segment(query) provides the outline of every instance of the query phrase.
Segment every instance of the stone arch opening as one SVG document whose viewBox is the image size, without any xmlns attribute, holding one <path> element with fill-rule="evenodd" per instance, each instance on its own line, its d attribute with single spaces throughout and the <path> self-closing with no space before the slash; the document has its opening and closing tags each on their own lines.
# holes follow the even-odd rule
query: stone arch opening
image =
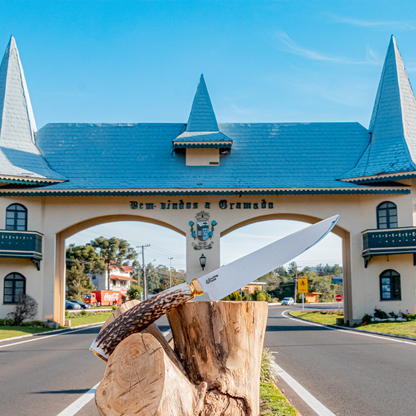
<svg viewBox="0 0 416 416">
<path fill-rule="evenodd" d="M 346 320 L 352 320 L 351 277 L 351 259 L 350 236 L 350 232 L 346 229 L 337 224 L 331 232 L 341 238 L 342 244 L 343 285 L 344 301 L 344 316 Z M 262 222 L 274 220 L 288 220 L 302 222 L 309 224 L 313 224 L 318 222 L 325 218 L 320 218 L 303 214 L 275 213 L 276 214 L 271 214 L 253 217 L 237 223 L 222 231 L 221 234 L 221 238 L 233 232 L 246 226 Z"/>
<path fill-rule="evenodd" d="M 65 294 L 66 289 L 65 278 L 66 272 L 65 249 L 65 241 L 70 237 L 80 232 L 95 226 L 105 224 L 117 222 L 138 222 L 151 224 L 166 228 L 184 236 L 187 234 L 178 228 L 166 222 L 153 218 L 137 215 L 115 214 L 94 217 L 75 223 L 57 232 L 55 236 L 55 279 L 54 302 L 54 319 L 62 325 L 65 320 Z"/>
</svg>

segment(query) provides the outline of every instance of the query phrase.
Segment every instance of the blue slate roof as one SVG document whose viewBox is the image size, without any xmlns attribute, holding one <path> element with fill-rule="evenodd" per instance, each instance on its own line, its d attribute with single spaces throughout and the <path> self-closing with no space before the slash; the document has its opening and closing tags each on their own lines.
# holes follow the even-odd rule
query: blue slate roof
<svg viewBox="0 0 416 416">
<path fill-rule="evenodd" d="M 172 141 L 185 128 L 185 124 L 49 124 L 38 131 L 37 144 L 52 168 L 67 178 L 68 182 L 49 186 L 43 189 L 167 189 L 178 190 L 200 188 L 303 188 L 328 187 L 366 189 L 361 186 L 336 180 L 353 167 L 368 145 L 369 132 L 358 123 L 255 123 L 251 124 L 219 124 L 220 131 L 234 141 L 233 151 L 229 155 L 221 156 L 219 166 L 185 166 L 185 155 L 172 152 Z"/>
<path fill-rule="evenodd" d="M 34 143 L 34 137 L 36 130 L 36 125 L 21 63 L 15 40 L 11 37 L 0 67 L 0 182 L 13 182 L 17 179 L 28 182 L 49 182 L 65 180 L 62 176 L 52 171 Z"/>
<path fill-rule="evenodd" d="M 370 144 L 354 168 L 341 177 L 343 178 L 354 178 L 360 181 L 360 177 L 416 171 L 416 100 L 394 37 L 392 36 L 388 49 L 376 97 L 369 129 L 372 135 Z"/>
</svg>

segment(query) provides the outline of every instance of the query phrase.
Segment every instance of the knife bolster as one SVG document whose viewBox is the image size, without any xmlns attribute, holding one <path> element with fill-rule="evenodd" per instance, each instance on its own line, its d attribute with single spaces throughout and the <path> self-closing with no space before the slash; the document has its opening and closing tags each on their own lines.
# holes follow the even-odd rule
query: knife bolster
<svg viewBox="0 0 416 416">
<path fill-rule="evenodd" d="M 204 293 L 200 284 L 198 280 L 197 279 L 193 279 L 188 285 L 191 291 L 193 296 L 200 296 L 204 294 Z"/>
</svg>

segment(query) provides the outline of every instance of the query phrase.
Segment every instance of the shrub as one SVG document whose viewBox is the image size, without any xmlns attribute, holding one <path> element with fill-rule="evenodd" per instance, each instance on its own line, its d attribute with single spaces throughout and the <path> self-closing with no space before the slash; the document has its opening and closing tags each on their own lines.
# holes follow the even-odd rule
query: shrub
<svg viewBox="0 0 416 416">
<path fill-rule="evenodd" d="M 140 293 L 143 292 L 143 288 L 135 284 L 131 284 L 131 286 L 127 292 L 127 296 L 128 295 L 130 300 L 131 300 L 135 299 L 140 300 Z"/>
<path fill-rule="evenodd" d="M 275 363 L 273 354 L 268 350 L 270 349 L 265 348 L 262 352 L 261 370 L 260 375 L 260 381 L 263 382 L 277 382 L 278 377 L 277 376 L 277 372 L 274 363 Z"/>
<path fill-rule="evenodd" d="M 407 319 L 408 321 L 415 320 L 416 320 L 416 313 L 415 315 L 412 311 L 412 313 L 407 314 Z"/>
<path fill-rule="evenodd" d="M 266 301 L 266 297 L 264 293 L 262 292 L 258 292 L 256 298 L 257 301 Z"/>
<path fill-rule="evenodd" d="M 38 320 L 34 320 L 30 322 L 29 321 L 30 326 L 36 327 L 38 326 L 42 327 L 46 327 L 45 323 L 42 321 Z"/>
<path fill-rule="evenodd" d="M 365 325 L 369 323 L 370 322 L 371 322 L 372 317 L 370 315 L 366 314 L 365 314 L 362 319 L 362 325 Z"/>
<path fill-rule="evenodd" d="M 9 313 L 7 316 L 13 321 L 13 325 L 19 325 L 25 320 L 32 318 L 37 314 L 38 306 L 37 302 L 31 296 L 23 294 L 19 294 L 17 297 L 17 303 L 15 307 L 13 312 Z"/>
<path fill-rule="evenodd" d="M 0 322 L 0 326 L 12 326 L 12 321 L 9 319 L 1 319 Z"/>
<path fill-rule="evenodd" d="M 113 309 L 115 311 L 117 308 L 116 304 L 115 306 L 114 304 L 112 307 L 112 311 Z"/>
<path fill-rule="evenodd" d="M 247 289 L 246 291 L 244 291 L 243 301 L 252 301 L 252 296 Z"/>
<path fill-rule="evenodd" d="M 79 313 L 83 316 L 87 315 L 87 314 L 86 310 L 83 310 Z"/>
<path fill-rule="evenodd" d="M 379 309 L 376 309 L 375 307 L 374 312 L 375 310 L 374 314 L 374 318 L 375 317 L 382 319 L 388 319 L 388 317 L 387 313 Z"/>
<path fill-rule="evenodd" d="M 69 317 L 69 313 L 68 310 L 65 310 L 65 316 L 68 317 Z"/>
</svg>

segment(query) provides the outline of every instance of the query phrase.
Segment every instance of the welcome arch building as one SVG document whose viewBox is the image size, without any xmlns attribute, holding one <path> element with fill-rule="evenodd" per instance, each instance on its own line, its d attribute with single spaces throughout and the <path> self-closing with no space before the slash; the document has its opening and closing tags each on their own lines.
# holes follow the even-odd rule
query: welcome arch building
<svg viewBox="0 0 416 416">
<path fill-rule="evenodd" d="M 416 310 L 416 276 L 415 272 L 416 234 L 415 220 L 416 154 L 416 101 L 394 38 L 390 42 L 379 85 L 369 129 L 357 123 L 217 123 L 205 82 L 201 77 L 187 123 L 121 124 L 49 124 L 37 130 L 21 63 L 13 36 L 8 45 L 0 67 L 0 317 L 12 310 L 16 294 L 24 291 L 39 302 L 39 320 L 51 316 L 63 324 L 65 291 L 65 239 L 86 228 L 110 221 L 143 221 L 165 226 L 186 236 L 188 277 L 197 277 L 220 266 L 220 237 L 244 225 L 271 219 L 290 219 L 313 223 L 335 214 L 342 216 L 333 232 L 342 238 L 344 275 L 345 315 L 351 322 L 372 311 L 375 306 L 387 311 Z M 199 258 L 203 252 L 207 259 L 205 270 L 201 270 Z M 298 163 L 300 149 L 309 163 Z"/>
</svg>

